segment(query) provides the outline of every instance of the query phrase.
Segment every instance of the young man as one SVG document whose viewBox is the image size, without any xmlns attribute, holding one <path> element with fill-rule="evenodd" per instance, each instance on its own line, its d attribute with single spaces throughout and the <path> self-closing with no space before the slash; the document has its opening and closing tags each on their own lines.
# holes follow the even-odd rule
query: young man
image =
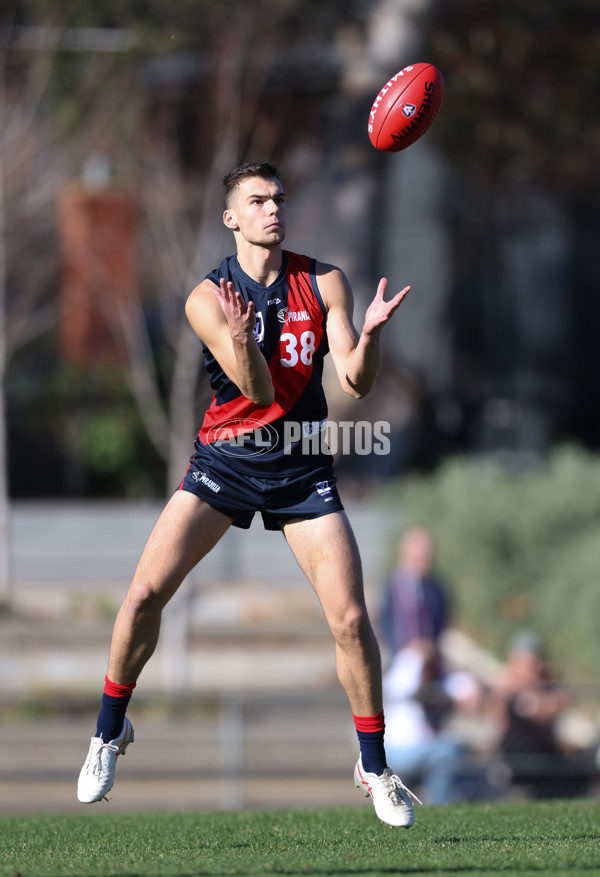
<svg viewBox="0 0 600 877">
<path fill-rule="evenodd" d="M 360 752 L 354 775 L 356 786 L 372 798 L 378 817 L 389 824 L 409 827 L 414 822 L 409 792 L 387 766 L 383 743 L 384 728 L 379 651 L 365 607 L 359 552 L 336 488 L 331 458 L 316 439 L 328 415 L 321 381 L 324 355 L 329 351 L 344 390 L 358 399 L 370 391 L 379 369 L 378 335 L 409 290 L 408 286 L 387 303 L 384 299 L 386 280 L 381 280 L 359 336 L 352 323 L 353 300 L 349 284 L 340 269 L 282 250 L 286 227 L 286 199 L 276 166 L 270 161 L 239 166 L 224 179 L 226 206 L 222 221 L 234 233 L 237 255 L 225 259 L 190 295 L 185 314 L 202 341 L 214 396 L 198 436 L 186 475 L 163 511 L 148 540 L 115 624 L 98 727 L 77 784 L 80 802 L 100 801 L 113 785 L 116 759 L 133 740 L 133 728 L 124 713 L 137 679 L 157 644 L 162 610 L 191 569 L 211 550 L 231 524 L 247 528 L 257 510 L 261 512 L 266 529 L 281 530 L 318 596 L 335 641 L 337 674 L 347 693 L 359 738 Z"/>
</svg>

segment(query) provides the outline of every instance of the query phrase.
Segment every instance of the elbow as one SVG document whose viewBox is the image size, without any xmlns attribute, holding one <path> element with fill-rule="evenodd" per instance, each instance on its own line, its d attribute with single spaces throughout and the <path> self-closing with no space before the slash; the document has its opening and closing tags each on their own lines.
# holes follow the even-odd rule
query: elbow
<svg viewBox="0 0 600 877">
<path fill-rule="evenodd" d="M 275 394 L 273 386 L 259 390 L 256 390 L 249 394 L 248 397 L 252 403 L 258 407 L 269 407 L 275 400 Z"/>
<path fill-rule="evenodd" d="M 259 408 L 268 408 L 275 400 L 275 391 L 270 374 L 258 376 L 252 376 L 248 379 L 244 380 L 237 384 L 243 396 L 249 400 L 254 405 Z"/>
<path fill-rule="evenodd" d="M 351 397 L 358 400 L 363 398 L 369 393 L 372 386 L 372 382 L 367 385 L 364 381 L 354 383 L 346 373 L 344 384 L 343 382 L 343 390 Z"/>
<path fill-rule="evenodd" d="M 362 391 L 357 388 L 353 388 L 348 386 L 344 386 L 345 393 L 355 400 L 359 400 L 364 398 L 368 393 Z"/>
</svg>

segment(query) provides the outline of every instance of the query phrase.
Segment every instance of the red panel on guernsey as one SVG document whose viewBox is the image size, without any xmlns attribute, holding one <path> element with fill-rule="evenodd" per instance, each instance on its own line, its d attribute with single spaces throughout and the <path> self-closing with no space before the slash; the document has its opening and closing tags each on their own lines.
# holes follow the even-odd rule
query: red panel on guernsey
<svg viewBox="0 0 600 877">
<path fill-rule="evenodd" d="M 257 420 L 266 423 L 272 423 L 288 413 L 297 402 L 307 385 L 312 372 L 312 351 L 317 350 L 324 334 L 323 311 L 311 284 L 309 271 L 310 257 L 288 253 L 287 274 L 288 291 L 286 319 L 281 328 L 279 343 L 271 358 L 269 366 L 275 392 L 275 401 L 269 407 L 259 407 L 242 395 L 222 405 L 217 405 L 214 395 L 211 405 L 206 412 L 203 423 L 198 435 L 203 444 L 209 444 L 211 431 L 226 423 L 229 434 L 236 435 L 254 430 Z M 308 312 L 309 320 L 295 319 L 289 315 L 297 315 Z M 291 359 L 290 349 L 296 352 L 293 366 L 283 364 Z M 314 334 L 314 340 L 310 339 L 310 347 L 305 343 L 308 330 Z M 310 349 L 311 353 L 302 357 L 302 352 Z"/>
</svg>

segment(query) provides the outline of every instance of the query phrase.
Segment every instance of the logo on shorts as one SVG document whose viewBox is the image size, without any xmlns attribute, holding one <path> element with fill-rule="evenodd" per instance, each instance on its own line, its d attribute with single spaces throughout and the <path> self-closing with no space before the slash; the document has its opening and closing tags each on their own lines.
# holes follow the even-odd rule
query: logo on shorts
<svg viewBox="0 0 600 877">
<path fill-rule="evenodd" d="M 197 471 L 192 472 L 192 479 L 197 483 L 201 483 L 208 487 L 212 492 L 217 493 L 221 491 L 221 485 L 220 485 L 209 477 L 206 472 Z"/>
<path fill-rule="evenodd" d="M 402 109 L 402 113 L 404 114 L 406 118 L 411 118 L 416 111 L 416 106 L 410 103 L 406 103 Z"/>
<path fill-rule="evenodd" d="M 329 497 L 331 493 L 332 489 L 332 485 L 330 485 L 329 481 L 324 481 L 316 483 L 316 489 L 319 495 L 323 498 Z"/>
</svg>

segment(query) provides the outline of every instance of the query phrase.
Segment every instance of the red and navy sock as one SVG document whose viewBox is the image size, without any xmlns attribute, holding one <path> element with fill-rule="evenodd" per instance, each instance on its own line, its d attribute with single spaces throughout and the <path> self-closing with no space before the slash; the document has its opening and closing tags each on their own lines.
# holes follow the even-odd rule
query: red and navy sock
<svg viewBox="0 0 600 877">
<path fill-rule="evenodd" d="M 384 745 L 384 734 L 385 726 L 384 715 L 383 711 L 377 715 L 362 717 L 353 715 L 355 725 L 359 741 L 363 767 L 365 771 L 380 776 L 387 767 Z"/>
<path fill-rule="evenodd" d="M 120 736 L 123 726 L 127 707 L 136 683 L 120 685 L 111 682 L 106 675 L 101 710 L 98 717 L 95 737 L 102 737 L 104 742 L 108 742 Z"/>
</svg>

